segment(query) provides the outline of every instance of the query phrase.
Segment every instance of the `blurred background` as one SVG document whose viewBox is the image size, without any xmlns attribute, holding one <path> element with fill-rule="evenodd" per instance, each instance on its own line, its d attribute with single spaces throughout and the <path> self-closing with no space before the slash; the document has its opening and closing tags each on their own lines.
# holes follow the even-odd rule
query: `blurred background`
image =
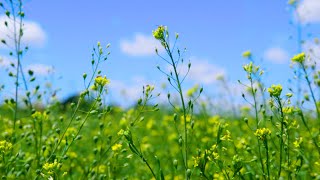
<svg viewBox="0 0 320 180">
<path fill-rule="evenodd" d="M 56 92 L 57 98 L 63 100 L 84 90 L 83 73 L 91 73 L 91 58 L 92 48 L 100 41 L 103 46 L 111 44 L 109 49 L 111 53 L 106 63 L 101 66 L 102 73 L 112 80 L 109 89 L 109 99 L 111 103 L 127 106 L 131 105 L 140 97 L 143 85 L 150 84 L 155 85 L 156 91 L 162 93 L 159 101 L 166 100 L 166 94 L 170 89 L 167 82 L 167 78 L 155 67 L 159 66 L 166 70 L 167 64 L 155 54 L 155 48 L 159 48 L 159 54 L 165 54 L 159 43 L 152 36 L 152 30 L 156 29 L 158 25 L 166 25 L 173 38 L 175 32 L 179 33 L 179 38 L 177 46 L 181 49 L 187 48 L 184 58 L 186 62 L 192 62 L 191 70 L 184 84 L 185 90 L 197 85 L 204 88 L 205 95 L 220 102 L 227 101 L 230 94 L 236 98 L 232 99 L 240 104 L 243 86 L 239 84 L 238 80 L 245 82 L 246 76 L 242 66 L 250 61 L 242 57 L 242 53 L 249 50 L 253 61 L 265 70 L 263 80 L 267 86 L 280 83 L 287 88 L 294 85 L 288 80 L 294 76 L 294 71 L 290 67 L 290 60 L 293 55 L 303 51 L 309 52 L 313 57 L 320 57 L 320 49 L 317 38 L 320 31 L 320 0 L 285 1 L 247 0 L 235 1 L 216 0 L 194 1 L 173 1 L 165 0 L 156 2 L 147 0 L 127 1 L 122 0 L 114 1 L 97 0 L 87 1 L 82 0 L 72 1 L 54 0 L 56 1 L 28 0 L 25 4 L 25 31 L 22 43 L 29 46 L 29 51 L 23 58 L 22 62 L 25 69 L 32 69 L 37 76 L 40 83 Z M 0 84 L 6 84 L 6 88 L 0 95 L 0 99 L 13 95 L 14 81 L 6 76 L 10 63 L 15 61 L 8 56 L 9 48 L 0 45 Z M 5 37 L 8 32 L 2 25 L 0 31 L 0 38 Z M 6 18 L 3 13 L 0 17 L 0 24 L 4 23 Z"/>
</svg>

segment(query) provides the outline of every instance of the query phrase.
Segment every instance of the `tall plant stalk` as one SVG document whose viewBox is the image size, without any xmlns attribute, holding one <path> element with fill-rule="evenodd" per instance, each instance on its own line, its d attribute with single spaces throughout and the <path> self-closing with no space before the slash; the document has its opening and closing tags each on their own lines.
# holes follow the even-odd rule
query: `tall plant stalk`
<svg viewBox="0 0 320 180">
<path fill-rule="evenodd" d="M 192 118 L 191 114 L 193 113 L 193 102 L 196 100 L 190 100 L 187 105 L 183 92 L 182 84 L 189 72 L 190 71 L 191 63 L 188 64 L 188 68 L 186 74 L 182 77 L 178 69 L 179 63 L 183 63 L 183 59 L 181 57 L 180 51 L 177 47 L 178 58 L 174 58 L 174 54 L 173 53 L 176 49 L 176 42 L 179 36 L 176 33 L 174 45 L 171 48 L 169 34 L 167 27 L 163 26 L 159 26 L 153 33 L 154 38 L 160 41 L 161 44 L 169 58 L 168 60 L 164 58 L 158 54 L 158 50 L 156 48 L 156 53 L 166 62 L 173 68 L 173 71 L 170 71 L 170 73 L 167 73 L 161 70 L 158 65 L 158 69 L 167 76 L 169 82 L 173 88 L 177 91 L 180 101 L 181 108 L 182 108 L 184 133 L 183 144 L 183 152 L 182 154 L 184 163 L 185 175 L 185 179 L 190 179 L 191 175 L 191 171 L 188 164 L 189 155 L 188 138 L 188 124 L 187 119 L 189 114 Z M 168 97 L 169 102 L 173 107 L 176 110 L 175 106 L 170 102 L 170 93 Z M 203 89 L 201 87 L 199 95 L 201 94 Z M 183 138 L 179 139 L 179 144 L 181 144 L 182 139 Z M 191 127 L 193 127 L 192 123 L 194 123 L 191 119 Z"/>
<path fill-rule="evenodd" d="M 22 40 L 24 31 L 23 26 L 23 20 L 25 15 L 23 11 L 23 5 L 22 0 L 13 1 L 13 0 L 7 1 L 8 7 L 7 9 L 1 2 L 1 6 L 5 11 L 7 19 L 5 22 L 5 25 L 9 30 L 12 34 L 7 34 L 8 42 L 4 39 L 0 39 L 2 43 L 12 50 L 9 54 L 10 56 L 14 56 L 16 60 L 16 64 L 13 63 L 13 67 L 15 68 L 15 89 L 14 98 L 15 102 L 14 106 L 13 125 L 13 133 L 12 137 L 15 138 L 16 123 L 18 119 L 19 103 L 18 104 L 20 92 L 19 94 L 20 79 L 22 79 L 24 86 L 26 92 L 28 92 L 28 85 L 26 79 L 24 75 L 22 64 L 22 59 L 24 51 L 28 49 L 28 47 L 22 48 Z M 27 95 L 27 104 L 32 110 L 32 104 L 31 99 L 29 95 Z M 8 28 L 12 27 L 12 29 Z"/>
</svg>

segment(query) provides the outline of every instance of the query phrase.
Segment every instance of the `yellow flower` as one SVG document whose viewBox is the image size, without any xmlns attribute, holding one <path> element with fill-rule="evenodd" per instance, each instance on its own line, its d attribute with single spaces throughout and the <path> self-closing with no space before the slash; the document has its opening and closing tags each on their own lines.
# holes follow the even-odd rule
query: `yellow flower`
<svg viewBox="0 0 320 180">
<path fill-rule="evenodd" d="M 249 51 L 246 51 L 242 53 L 242 57 L 247 58 L 251 58 L 252 54 L 251 55 L 251 51 L 247 50 Z"/>
<path fill-rule="evenodd" d="M 155 87 L 152 85 L 146 85 L 146 92 L 150 92 L 154 90 Z"/>
<path fill-rule="evenodd" d="M 117 133 L 118 136 L 122 136 L 124 134 L 124 130 L 122 129 L 118 131 L 120 132 Z"/>
<path fill-rule="evenodd" d="M 76 132 L 77 134 L 77 129 L 73 127 L 69 127 L 71 128 L 68 128 L 65 134 L 65 137 L 73 136 L 71 137 L 75 136 Z"/>
<path fill-rule="evenodd" d="M 216 150 L 218 146 L 216 144 L 212 145 L 213 146 L 209 149 L 212 151 Z"/>
<path fill-rule="evenodd" d="M 116 144 L 111 147 L 113 151 L 117 151 L 121 149 L 122 145 L 123 144 Z"/>
<path fill-rule="evenodd" d="M 301 53 L 296 55 L 291 59 L 293 62 L 303 63 L 305 60 L 306 56 L 304 52 Z"/>
<path fill-rule="evenodd" d="M 231 139 L 231 135 L 230 131 L 226 130 L 226 134 L 221 137 L 220 139 L 223 141 L 233 141 Z"/>
<path fill-rule="evenodd" d="M 190 123 L 189 122 L 191 121 L 192 117 L 191 115 L 186 115 L 186 122 Z M 184 116 L 182 115 L 181 114 L 180 119 L 183 123 L 184 121 Z"/>
<path fill-rule="evenodd" d="M 47 120 L 48 118 L 48 114 L 45 112 L 42 113 L 38 111 L 36 111 L 36 112 L 32 114 L 32 118 L 39 120 Z"/>
<path fill-rule="evenodd" d="M 215 152 L 213 152 L 212 155 L 213 159 L 215 160 L 219 159 L 219 154 Z"/>
<path fill-rule="evenodd" d="M 56 169 L 58 169 L 60 167 L 60 163 L 58 163 L 56 159 L 55 159 L 53 163 L 48 163 L 48 162 L 43 165 L 43 169 L 47 171 L 48 173 L 48 174 L 52 175 Z"/>
<path fill-rule="evenodd" d="M 294 107 L 284 107 L 282 111 L 284 112 L 282 113 L 288 114 L 292 114 L 294 111 Z"/>
<path fill-rule="evenodd" d="M 245 70 L 248 74 L 255 73 L 259 73 L 259 75 L 259 76 L 263 75 L 263 70 L 261 70 L 260 69 L 260 66 L 257 66 L 253 64 L 253 62 L 248 63 L 250 64 L 243 65 L 244 72 Z M 259 71 L 260 70 L 260 73 Z"/>
<path fill-rule="evenodd" d="M 263 140 L 263 141 L 266 140 L 267 136 L 270 136 L 271 134 L 271 130 L 270 130 L 267 128 L 259 128 L 261 129 L 257 129 L 255 133 L 254 133 L 256 137 L 257 135 L 258 139 Z"/>
<path fill-rule="evenodd" d="M 98 76 L 95 78 L 95 82 L 94 80 L 95 85 L 103 87 L 111 82 L 110 81 L 110 80 L 105 77 L 107 76 L 101 77 L 103 76 Z"/>
<path fill-rule="evenodd" d="M 301 137 L 300 137 L 296 139 L 297 140 L 293 142 L 293 144 L 296 148 L 300 148 L 301 143 L 303 142 L 303 138 Z"/>
<path fill-rule="evenodd" d="M 68 157 L 70 157 L 72 159 L 76 159 L 78 156 L 76 152 L 70 151 L 67 153 Z"/>
<path fill-rule="evenodd" d="M 268 87 L 268 92 L 269 92 L 271 97 L 279 97 L 281 94 L 282 90 L 282 86 L 280 84 L 278 85 L 272 85 L 269 89 Z"/>
<path fill-rule="evenodd" d="M 108 84 L 110 84 L 110 80 L 105 77 L 107 76 L 101 77 L 103 76 L 97 76 L 94 81 L 94 83 L 90 88 L 94 91 L 98 91 L 96 90 L 102 91 L 103 87 Z"/>
<path fill-rule="evenodd" d="M 194 167 L 198 167 L 200 162 L 200 157 L 196 156 L 198 157 L 192 157 L 192 158 L 194 161 Z"/>
<path fill-rule="evenodd" d="M 288 3 L 290 5 L 294 5 L 296 2 L 296 0 L 289 0 Z"/>
<path fill-rule="evenodd" d="M 2 141 L 0 141 L 0 151 L 2 154 L 6 154 L 7 153 L 11 150 L 13 145 L 11 145 L 13 144 L 4 140 Z"/>
<path fill-rule="evenodd" d="M 106 165 L 100 165 L 98 168 L 99 173 L 105 173 L 107 169 Z"/>
<path fill-rule="evenodd" d="M 163 40 L 164 39 L 164 35 L 166 30 L 166 26 L 164 26 L 160 25 L 159 27 L 158 25 L 158 28 L 152 32 L 153 35 L 155 39 L 159 40 Z"/>
<path fill-rule="evenodd" d="M 219 121 L 220 117 L 221 116 L 216 115 L 211 117 L 208 119 L 208 122 L 210 125 L 217 124 L 221 121 Z"/>
<path fill-rule="evenodd" d="M 196 85 L 194 86 L 187 91 L 187 96 L 190 97 L 191 97 L 198 91 L 199 85 Z"/>
<path fill-rule="evenodd" d="M 250 63 L 243 66 L 243 68 L 246 72 L 251 73 L 253 72 L 253 64 L 251 61 Z"/>
</svg>

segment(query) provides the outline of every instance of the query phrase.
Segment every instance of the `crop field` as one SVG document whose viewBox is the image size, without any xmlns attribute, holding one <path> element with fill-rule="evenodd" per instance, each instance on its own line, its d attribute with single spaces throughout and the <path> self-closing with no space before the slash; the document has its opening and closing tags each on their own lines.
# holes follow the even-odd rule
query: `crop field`
<svg viewBox="0 0 320 180">
<path fill-rule="evenodd" d="M 1 39 L 2 46 L 8 46 L 8 53 L 14 60 L 4 71 L 6 77 L 0 77 L 0 95 L 8 91 L 6 81 L 14 85 L 9 96 L 1 96 L 0 109 L 0 179 L 122 179 L 135 180 L 226 179 L 320 179 L 320 72 L 317 58 L 306 51 L 302 51 L 289 58 L 293 76 L 289 79 L 297 84 L 292 88 L 276 83 L 270 78 L 266 84 L 264 68 L 254 59 L 251 51 L 243 52 L 242 57 L 247 63 L 241 66 L 246 80 L 235 82 L 244 88 L 238 98 L 228 93 L 230 87 L 222 82 L 226 80 L 222 75 L 218 79 L 225 86 L 228 104 L 213 104 L 204 87 L 197 85 L 190 88 L 185 85 L 185 79 L 190 78 L 193 63 L 184 58 L 186 49 L 179 49 L 180 35 L 171 31 L 168 26 L 160 25 L 149 31 L 153 39 L 161 45 L 162 50 L 156 48 L 154 54 L 165 66 L 154 66 L 154 71 L 160 72 L 167 81 L 167 92 L 163 95 L 165 100 L 161 99 L 157 89 L 160 84 L 141 85 L 139 99 L 131 106 L 124 107 L 109 104 L 109 88 L 112 83 L 102 65 L 112 61 L 110 44 L 96 43 L 92 51 L 92 58 L 86 62 L 92 71 L 88 71 L 77 79 L 85 84 L 83 90 L 67 100 L 54 99 L 56 92 L 45 91 L 46 86 L 32 70 L 23 71 L 24 58 L 30 48 L 21 43 L 24 38 L 24 18 L 23 1 L 19 0 L 0 1 L 1 13 L 8 18 L 2 26 L 10 28 L 7 38 Z M 235 104 L 239 99 L 243 100 L 242 105 Z M 295 1 L 290 1 L 291 6 Z"/>
</svg>

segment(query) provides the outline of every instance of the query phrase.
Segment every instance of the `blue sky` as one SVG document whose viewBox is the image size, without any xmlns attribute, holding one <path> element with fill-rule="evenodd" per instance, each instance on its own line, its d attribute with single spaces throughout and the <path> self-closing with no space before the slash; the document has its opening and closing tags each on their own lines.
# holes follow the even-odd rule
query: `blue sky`
<svg viewBox="0 0 320 180">
<path fill-rule="evenodd" d="M 54 87 L 63 89 L 59 93 L 61 98 L 83 90 L 82 73 L 91 71 L 91 50 L 98 40 L 104 45 L 111 43 L 109 60 L 100 68 L 111 80 L 110 97 L 115 102 L 121 90 L 126 88 L 128 96 L 136 96 L 144 83 L 151 83 L 159 87 L 166 78 L 155 68 L 158 64 L 165 66 L 160 59 L 153 52 L 154 47 L 159 45 L 152 39 L 152 30 L 159 25 L 166 25 L 172 34 L 176 32 L 180 33 L 179 47 L 188 49 L 185 58 L 192 61 L 194 70 L 185 86 L 191 86 L 197 83 L 204 86 L 208 93 L 216 90 L 215 76 L 223 72 L 230 81 L 230 87 L 237 89 L 237 79 L 245 80 L 245 74 L 241 66 L 249 61 L 241 57 L 242 51 L 251 50 L 256 62 L 266 69 L 265 77 L 267 84 L 276 83 L 288 84 L 287 79 L 294 74 L 289 67 L 290 57 L 298 52 L 297 37 L 296 16 L 285 0 L 259 0 L 230 0 L 180 1 L 182 0 L 172 1 L 165 0 L 157 2 L 144 0 L 130 1 L 119 0 L 115 1 L 96 0 L 88 1 L 81 0 L 73 1 L 57 0 L 53 1 L 35 0 L 29 0 L 25 3 L 26 23 L 36 27 L 26 37 L 30 36 L 28 42 L 30 50 L 23 60 L 24 65 L 40 70 L 53 66 L 55 73 L 49 77 L 53 81 Z M 314 47 L 313 41 L 320 29 L 320 0 L 304 0 L 298 3 L 298 15 L 303 19 L 302 28 L 303 39 L 307 41 L 308 47 Z M 0 55 L 6 57 L 7 49 L 0 47 Z M 7 83 L 8 79 L 1 78 L 1 83 Z"/>
</svg>

